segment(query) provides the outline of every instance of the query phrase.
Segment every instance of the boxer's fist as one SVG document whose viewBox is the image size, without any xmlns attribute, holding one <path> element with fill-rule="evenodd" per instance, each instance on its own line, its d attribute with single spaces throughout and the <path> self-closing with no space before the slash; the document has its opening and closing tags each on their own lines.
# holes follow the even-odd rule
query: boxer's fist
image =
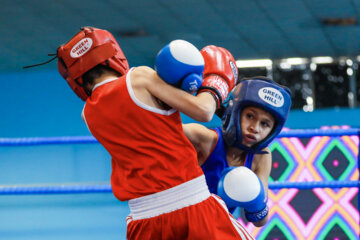
<svg viewBox="0 0 360 240">
<path fill-rule="evenodd" d="M 181 88 L 186 91 L 191 92 L 196 92 L 202 83 L 202 78 L 204 67 L 204 60 L 199 50 L 195 46 L 188 42 L 184 40 L 174 40 L 167 45 L 161 49 L 157 55 L 155 63 L 155 69 L 157 73 L 163 80 L 172 85 L 176 87 Z"/>
<path fill-rule="evenodd" d="M 200 89 L 200 92 L 207 91 L 214 95 L 217 104 L 218 109 L 236 84 L 238 76 L 238 70 L 236 66 L 235 60 L 231 53 L 227 50 L 221 47 L 219 47 L 212 45 L 204 47 L 201 51 L 202 56 L 203 55 L 205 63 L 204 73 L 203 78 L 204 78 L 203 83 Z"/>
<path fill-rule="evenodd" d="M 268 213 L 267 200 L 267 195 L 264 190 L 264 188 L 261 181 L 256 174 L 249 169 L 245 167 L 231 167 L 224 170 L 221 175 L 221 178 L 218 184 L 218 188 L 217 193 L 222 198 L 229 208 L 234 207 L 240 207 L 244 208 L 246 217 L 248 221 L 253 222 L 257 222 L 265 218 Z"/>
</svg>

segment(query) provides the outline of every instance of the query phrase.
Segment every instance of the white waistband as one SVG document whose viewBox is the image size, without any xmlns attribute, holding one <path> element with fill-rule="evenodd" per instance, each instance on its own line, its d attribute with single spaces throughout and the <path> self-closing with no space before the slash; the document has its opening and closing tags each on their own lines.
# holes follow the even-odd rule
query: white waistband
<svg viewBox="0 0 360 240">
<path fill-rule="evenodd" d="M 130 210 L 130 214 L 134 220 L 143 219 L 157 216 L 166 213 L 172 212 L 179 209 L 199 203 L 210 197 L 210 193 L 208 189 L 204 175 L 201 176 L 179 185 L 169 189 L 160 192 L 130 200 L 128 202 Z"/>
</svg>

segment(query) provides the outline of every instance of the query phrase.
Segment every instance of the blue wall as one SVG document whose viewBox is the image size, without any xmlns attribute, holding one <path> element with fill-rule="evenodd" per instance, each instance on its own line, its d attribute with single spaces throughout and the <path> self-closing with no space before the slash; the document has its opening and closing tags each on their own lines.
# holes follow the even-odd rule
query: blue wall
<svg viewBox="0 0 360 240">
<path fill-rule="evenodd" d="M 0 100 L 3 104 L 0 113 L 1 136 L 6 137 L 50 136 L 81 135 L 87 135 L 88 131 L 83 124 L 80 115 L 84 103 L 72 92 L 70 88 L 56 71 L 24 71 L 20 73 L 1 74 L 0 76 L 2 87 L 2 91 L 0 95 Z"/>
<path fill-rule="evenodd" d="M 126 203 L 119 202 L 110 194 L 99 194 L 32 195 L 14 196 L 0 196 L 0 239 L 32 239 L 36 240 L 49 239 L 125 239 L 125 233 L 126 229 L 125 218 L 129 211 Z M 0 74 L 0 78 L 2 86 L 0 115 L 1 137 L 73 136 L 90 135 L 80 116 L 83 104 L 75 95 L 56 71 L 27 71 L 17 73 Z M 109 183 L 111 171 L 111 160 L 107 152 L 98 144 L 88 145 L 31 146 L 23 147 L 0 147 L 0 185 L 79 183 Z M 326 125 L 348 125 L 354 127 L 360 127 L 360 108 L 356 109 L 338 109 L 320 110 L 310 113 L 295 110 L 291 112 L 286 126 L 290 128 L 316 128 Z M 211 126 L 220 125 L 220 121 L 216 116 L 213 121 L 204 125 Z M 194 121 L 183 115 L 183 122 L 189 122 Z"/>
<path fill-rule="evenodd" d="M 57 72 L 58 71 L 31 71 L 27 70 L 19 73 L 0 74 L 2 89 L 0 96 L 0 101 L 3 103 L 0 109 L 0 115 L 1 137 L 19 137 L 42 136 L 60 136 L 89 135 L 87 128 L 83 123 L 80 116 L 83 106 L 83 102 L 75 95 Z M 286 126 L 292 128 L 317 128 L 324 125 L 349 125 L 355 127 L 360 127 L 360 108 L 354 109 L 334 109 L 318 110 L 306 113 L 301 110 L 291 110 Z M 208 126 L 220 125 L 220 120 L 215 116 L 212 122 L 204 124 Z M 189 122 L 194 121 L 184 116 L 183 117 L 184 122 Z"/>
<path fill-rule="evenodd" d="M 25 239 L 29 240 L 68 239 L 110 239 L 125 239 L 126 229 L 125 218 L 129 212 L 126 202 L 119 202 L 110 192 L 101 194 L 30 195 L 14 196 L 0 196 L 0 239 Z M 0 97 L 2 104 L 0 111 L 0 124 L 1 128 L 0 137 L 4 138 L 13 137 L 64 136 L 90 135 L 80 116 L 83 105 L 82 101 L 78 99 L 56 71 L 24 71 L 20 73 L 1 74 L 2 91 Z M 0 185 L 44 184 L 109 183 L 111 171 L 111 158 L 101 145 L 96 144 L 88 145 L 58 145 L 15 147 L 0 147 Z"/>
</svg>

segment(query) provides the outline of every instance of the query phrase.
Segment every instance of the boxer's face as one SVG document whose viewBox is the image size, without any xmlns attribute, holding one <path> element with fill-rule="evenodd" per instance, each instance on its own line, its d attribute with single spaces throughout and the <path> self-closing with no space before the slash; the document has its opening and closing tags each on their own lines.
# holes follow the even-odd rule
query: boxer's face
<svg viewBox="0 0 360 240">
<path fill-rule="evenodd" d="M 260 108 L 252 106 L 247 106 L 249 107 L 245 107 L 241 113 L 241 120 L 242 138 L 242 142 L 245 146 L 250 147 L 266 138 L 271 131 L 275 124 L 275 120 L 273 116 L 268 112 Z"/>
</svg>

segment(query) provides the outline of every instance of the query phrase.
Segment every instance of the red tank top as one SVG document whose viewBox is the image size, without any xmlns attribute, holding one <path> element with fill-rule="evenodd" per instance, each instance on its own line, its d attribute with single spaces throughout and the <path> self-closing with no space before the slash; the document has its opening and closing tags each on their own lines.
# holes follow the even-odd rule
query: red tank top
<svg viewBox="0 0 360 240">
<path fill-rule="evenodd" d="M 94 137 L 105 147 L 112 157 L 112 168 L 111 183 L 114 195 L 120 200 L 124 201 L 162 191 L 186 182 L 203 174 L 201 169 L 198 165 L 196 152 L 192 145 L 183 132 L 181 118 L 179 112 L 174 109 L 167 111 L 148 106 L 136 99 L 130 84 L 130 70 L 127 75 L 117 79 L 103 82 L 97 85 L 86 102 L 83 112 L 83 118 Z"/>
</svg>

